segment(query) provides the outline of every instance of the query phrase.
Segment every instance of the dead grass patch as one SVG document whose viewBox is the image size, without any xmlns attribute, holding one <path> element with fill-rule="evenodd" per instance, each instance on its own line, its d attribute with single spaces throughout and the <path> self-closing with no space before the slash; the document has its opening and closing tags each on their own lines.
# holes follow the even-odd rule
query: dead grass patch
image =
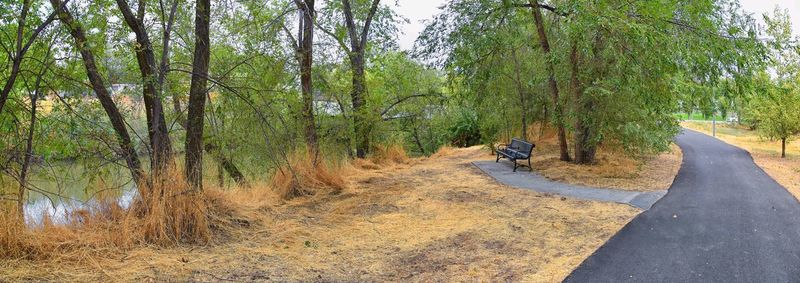
<svg viewBox="0 0 800 283">
<path fill-rule="evenodd" d="M 780 158 L 780 152 L 781 148 L 780 141 L 771 141 L 760 138 L 756 132 L 740 126 L 723 123 L 718 123 L 717 128 L 716 137 L 730 144 L 734 145 L 750 152 L 756 164 L 762 168 L 766 173 L 784 187 L 799 200 L 800 198 L 800 167 L 800 141 L 787 141 L 786 158 Z M 681 126 L 710 135 L 712 134 L 712 127 L 711 123 L 696 122 L 687 122 L 681 122 Z"/>
<path fill-rule="evenodd" d="M 396 144 L 390 145 L 380 145 L 373 148 L 373 151 L 370 156 L 369 160 L 376 164 L 406 164 L 411 161 L 402 145 Z"/>
<path fill-rule="evenodd" d="M 137 196 L 129 208 L 122 208 L 114 196 L 102 194 L 86 208 L 75 209 L 67 214 L 66 223 L 52 223 L 46 215 L 40 225 L 26 226 L 16 212 L 16 206 L 11 213 L 9 202 L 1 203 L 0 214 L 0 260 L 34 265 L 52 264 L 52 272 L 60 272 L 60 266 L 88 266 L 97 267 L 100 262 L 119 257 L 131 251 L 147 246 L 166 248 L 188 245 L 206 245 L 215 240 L 219 241 L 243 223 L 233 207 L 215 188 L 203 192 L 191 190 L 176 169 L 170 171 L 170 175 L 151 185 L 141 185 Z M 1 282 L 8 275 L 0 275 Z M 9 278 L 15 278 L 12 272 Z"/>
<path fill-rule="evenodd" d="M 225 200 L 220 206 L 236 211 L 236 216 L 223 217 L 233 223 L 224 241 L 212 241 L 205 245 L 180 245 L 164 247 L 140 245 L 99 256 L 96 250 L 83 250 L 86 260 L 78 262 L 65 257 L 36 260 L 0 260 L 0 280 L 83 281 L 437 281 L 496 281 L 551 282 L 560 280 L 640 211 L 626 205 L 575 200 L 504 187 L 480 172 L 470 162 L 487 158 L 487 151 L 478 147 L 464 149 L 448 149 L 447 158 L 418 159 L 407 164 L 384 165 L 377 169 L 351 168 L 342 172 L 345 185 L 340 194 L 318 194 L 286 200 L 267 184 L 254 184 L 249 188 L 223 192 L 214 191 L 214 199 Z M 235 225 L 239 218 L 245 219 L 249 225 Z M 220 208 L 208 208 L 214 211 L 227 211 Z"/>
<path fill-rule="evenodd" d="M 623 153 L 621 149 L 612 145 L 601 145 L 596 155 L 597 163 L 592 165 L 577 165 L 572 163 L 560 161 L 559 149 L 555 131 L 551 129 L 540 129 L 538 125 L 529 127 L 529 138 L 536 144 L 531 162 L 534 170 L 551 180 L 572 184 L 594 187 L 641 191 L 667 190 L 671 185 L 682 163 L 682 153 L 679 147 L 673 144 L 669 147 L 671 151 L 654 156 L 635 158 Z"/>
<path fill-rule="evenodd" d="M 289 155 L 287 164 L 282 166 L 276 170 L 271 179 L 271 187 L 277 191 L 279 195 L 286 199 L 315 194 L 321 192 L 338 193 L 345 187 L 345 182 L 341 175 L 342 171 L 341 166 L 330 164 L 326 161 L 323 155 L 314 156 L 308 151 L 304 151 L 290 156 Z"/>
</svg>

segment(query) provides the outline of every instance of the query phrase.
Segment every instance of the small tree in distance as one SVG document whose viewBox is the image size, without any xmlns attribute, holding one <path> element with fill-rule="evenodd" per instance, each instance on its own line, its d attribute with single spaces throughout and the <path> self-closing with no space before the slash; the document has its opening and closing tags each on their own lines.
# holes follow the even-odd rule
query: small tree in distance
<svg viewBox="0 0 800 283">
<path fill-rule="evenodd" d="M 800 105 L 800 91 L 797 80 L 800 73 L 798 66 L 800 62 L 800 55 L 798 51 L 797 38 L 793 37 L 788 11 L 777 7 L 771 15 L 764 15 L 764 20 L 767 26 L 766 34 L 771 38 L 767 45 L 770 50 L 770 65 L 775 73 L 771 75 L 763 71 L 754 78 L 756 82 L 756 89 L 748 111 L 755 121 L 759 135 L 764 138 L 781 141 L 781 159 L 786 157 L 786 142 L 800 132 L 800 114 L 797 110 Z"/>
<path fill-rule="evenodd" d="M 791 140 L 795 135 L 800 134 L 800 114 L 797 110 L 800 105 L 800 97 L 797 93 L 797 88 L 789 85 L 781 86 L 775 85 L 764 73 L 763 83 L 759 89 L 763 94 L 759 95 L 751 102 L 749 111 L 757 124 L 757 131 L 761 137 L 771 140 L 781 140 L 781 158 L 786 158 L 786 144 L 787 140 Z"/>
</svg>

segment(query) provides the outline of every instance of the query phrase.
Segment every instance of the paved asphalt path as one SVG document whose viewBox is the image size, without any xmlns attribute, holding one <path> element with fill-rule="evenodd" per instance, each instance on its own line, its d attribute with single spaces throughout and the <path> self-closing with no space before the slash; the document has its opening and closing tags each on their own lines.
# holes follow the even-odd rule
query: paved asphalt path
<svg viewBox="0 0 800 283">
<path fill-rule="evenodd" d="M 639 215 L 588 258 L 566 278 L 566 282 L 800 282 L 800 203 L 756 165 L 747 152 L 706 135 L 685 129 L 676 139 L 683 152 L 683 164 L 669 192 L 649 210 Z"/>
<path fill-rule="evenodd" d="M 538 192 L 558 194 L 564 196 L 588 200 L 614 202 L 627 204 L 645 210 L 650 209 L 650 207 L 666 194 L 666 190 L 650 192 L 618 190 L 574 185 L 552 181 L 535 172 L 530 172 L 527 168 L 521 169 L 516 172 L 512 172 L 513 165 L 510 161 L 504 160 L 499 163 L 493 160 L 484 160 L 472 162 L 475 166 L 489 175 L 499 182 L 509 186 L 537 191 Z"/>
</svg>

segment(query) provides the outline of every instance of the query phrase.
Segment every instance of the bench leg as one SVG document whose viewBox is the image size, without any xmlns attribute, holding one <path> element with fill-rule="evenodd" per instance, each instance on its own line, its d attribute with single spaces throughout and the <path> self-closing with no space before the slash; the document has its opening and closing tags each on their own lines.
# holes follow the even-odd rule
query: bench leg
<svg viewBox="0 0 800 283">
<path fill-rule="evenodd" d="M 498 152 L 497 154 L 496 163 L 498 163 L 500 158 L 500 154 Z"/>
<path fill-rule="evenodd" d="M 513 160 L 512 160 L 514 164 L 513 172 L 516 172 L 518 165 L 517 161 L 515 159 Z"/>
<path fill-rule="evenodd" d="M 532 171 L 532 168 L 530 158 L 528 158 L 528 163 L 529 171 Z"/>
</svg>

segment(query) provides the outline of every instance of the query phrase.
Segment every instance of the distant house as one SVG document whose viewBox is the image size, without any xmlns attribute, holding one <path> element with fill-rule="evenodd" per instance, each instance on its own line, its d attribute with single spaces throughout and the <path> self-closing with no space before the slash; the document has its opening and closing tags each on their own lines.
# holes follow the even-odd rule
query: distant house
<svg viewBox="0 0 800 283">
<path fill-rule="evenodd" d="M 109 90 L 112 96 L 116 96 L 122 94 L 127 94 L 133 91 L 135 91 L 138 86 L 139 85 L 133 84 L 112 84 Z"/>
<path fill-rule="evenodd" d="M 333 116 L 339 115 L 344 112 L 337 101 L 332 97 L 328 97 L 324 96 L 321 92 L 315 92 L 313 100 L 314 109 L 316 113 Z"/>
</svg>

